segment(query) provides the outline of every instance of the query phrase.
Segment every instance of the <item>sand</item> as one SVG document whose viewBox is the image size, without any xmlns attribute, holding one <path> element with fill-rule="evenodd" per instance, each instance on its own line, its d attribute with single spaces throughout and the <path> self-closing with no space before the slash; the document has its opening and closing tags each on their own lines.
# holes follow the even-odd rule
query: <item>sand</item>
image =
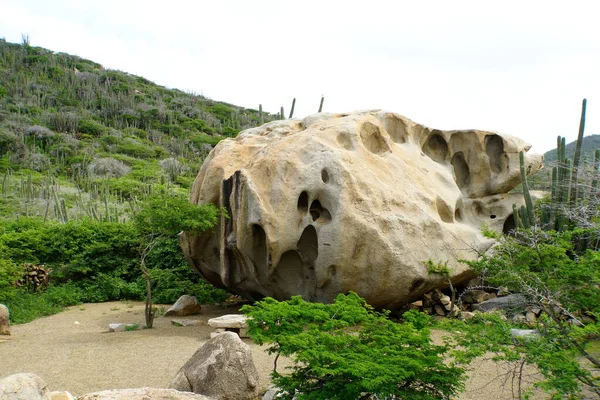
<svg viewBox="0 0 600 400">
<path fill-rule="evenodd" d="M 135 331 L 108 333 L 108 324 L 118 322 L 143 324 L 144 318 L 142 302 L 109 302 L 71 307 L 61 313 L 12 327 L 12 338 L 0 341 L 0 377 L 20 372 L 32 372 L 44 379 L 51 390 L 67 390 L 76 396 L 99 390 L 144 387 L 167 387 L 178 370 L 202 344 L 207 341 L 212 330 L 206 323 L 208 319 L 224 314 L 237 313 L 237 306 L 222 307 L 216 306 L 204 306 L 202 314 L 183 318 L 200 320 L 203 324 L 183 327 L 172 325 L 170 317 L 156 317 L 153 329 L 143 329 Z M 465 400 L 486 399 L 512 399 L 513 382 L 505 367 L 485 360 L 480 360 L 474 363 L 467 382 L 467 391 L 457 399 Z M 269 375 L 272 369 L 274 357 L 267 354 L 264 347 L 258 346 L 249 339 L 243 339 L 252 349 L 255 362 L 259 373 L 261 390 L 266 390 L 269 384 Z M 278 362 L 279 372 L 290 362 L 281 357 Z"/>
</svg>

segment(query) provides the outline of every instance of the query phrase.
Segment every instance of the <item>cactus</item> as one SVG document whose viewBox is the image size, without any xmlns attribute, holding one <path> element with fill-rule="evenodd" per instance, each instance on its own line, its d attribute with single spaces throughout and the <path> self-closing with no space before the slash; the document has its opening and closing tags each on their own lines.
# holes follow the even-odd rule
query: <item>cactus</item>
<svg viewBox="0 0 600 400">
<path fill-rule="evenodd" d="M 321 113 L 322 111 L 324 99 L 324 95 L 323 97 L 322 95 L 319 108 L 318 113 Z"/>
<path fill-rule="evenodd" d="M 261 125 L 264 124 L 264 120 L 262 104 L 259 104 L 259 120 Z"/>
<path fill-rule="evenodd" d="M 280 109 L 280 118 L 281 120 L 285 119 L 284 109 L 282 105 Z"/>
<path fill-rule="evenodd" d="M 525 225 L 534 226 L 535 222 L 534 208 L 529 189 L 527 181 L 525 166 L 524 157 L 524 153 L 522 150 L 519 155 L 520 164 L 520 168 L 522 183 L 523 192 L 525 199 L 527 216 L 526 221 L 527 219 L 527 224 Z"/>
<path fill-rule="evenodd" d="M 293 116 L 294 110 L 295 108 L 296 98 L 293 98 L 292 104 L 291 106 L 291 110 L 288 118 L 291 119 Z"/>
<path fill-rule="evenodd" d="M 575 152 L 573 162 L 570 179 L 571 186 L 569 202 L 571 210 L 573 210 L 577 204 L 578 192 L 577 194 L 578 188 L 577 186 L 578 182 L 578 170 L 580 162 L 581 153 L 581 149 L 583 138 L 585 126 L 586 108 L 587 100 L 583 98 L 579 129 Z"/>
<path fill-rule="evenodd" d="M 598 179 L 600 175 L 600 149 L 596 149 L 594 153 L 593 169 L 592 170 L 593 175 L 592 182 L 591 186 L 593 195 L 598 195 L 599 179 Z"/>
</svg>

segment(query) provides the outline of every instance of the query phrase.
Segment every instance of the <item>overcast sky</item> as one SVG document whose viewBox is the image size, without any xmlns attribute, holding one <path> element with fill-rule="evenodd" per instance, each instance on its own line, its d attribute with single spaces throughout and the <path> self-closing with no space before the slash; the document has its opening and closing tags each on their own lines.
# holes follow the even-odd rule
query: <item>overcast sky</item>
<svg viewBox="0 0 600 400">
<path fill-rule="evenodd" d="M 28 34 L 31 44 L 84 57 L 111 68 L 146 77 L 156 83 L 254 109 L 261 103 L 266 111 L 276 113 L 282 105 L 288 114 L 293 96 L 297 98 L 295 117 L 303 117 L 317 111 L 321 95 L 325 95 L 324 112 L 345 112 L 360 109 L 383 109 L 394 111 L 435 129 L 473 128 L 496 131 L 521 137 L 534 145 L 532 151 L 543 152 L 555 147 L 557 135 L 567 136 L 567 142 L 576 139 L 582 98 L 588 98 L 587 134 L 600 134 L 600 1 L 506 1 L 293 1 L 125 1 L 0 0 L 0 36 L 11 42 L 21 42 L 21 34 Z"/>
</svg>

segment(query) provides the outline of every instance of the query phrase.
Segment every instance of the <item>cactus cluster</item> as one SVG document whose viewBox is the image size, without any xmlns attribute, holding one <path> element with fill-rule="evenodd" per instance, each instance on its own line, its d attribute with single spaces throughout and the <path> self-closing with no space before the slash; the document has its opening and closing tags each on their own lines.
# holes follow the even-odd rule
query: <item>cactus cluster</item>
<svg viewBox="0 0 600 400">
<path fill-rule="evenodd" d="M 538 215 L 536 215 L 527 180 L 523 152 L 520 153 L 520 165 L 523 193 L 526 204 L 518 208 L 513 204 L 513 218 L 518 229 L 528 229 L 534 227 L 539 227 L 545 230 L 563 231 L 583 226 L 580 223 L 590 219 L 589 215 L 598 213 L 600 194 L 598 190 L 600 174 L 600 150 L 595 150 L 591 171 L 591 175 L 581 174 L 583 169 L 580 164 L 582 143 L 585 124 L 586 100 L 583 99 L 579 131 L 573 162 L 566 155 L 566 141 L 564 137 L 558 136 L 557 141 L 557 164 L 552 168 L 551 189 L 549 204 L 543 204 Z M 578 249 L 598 248 L 599 241 L 597 237 L 591 239 L 587 237 L 579 239 Z M 585 161 L 582 167 L 586 167 Z M 579 215 L 583 212 L 583 216 Z"/>
</svg>

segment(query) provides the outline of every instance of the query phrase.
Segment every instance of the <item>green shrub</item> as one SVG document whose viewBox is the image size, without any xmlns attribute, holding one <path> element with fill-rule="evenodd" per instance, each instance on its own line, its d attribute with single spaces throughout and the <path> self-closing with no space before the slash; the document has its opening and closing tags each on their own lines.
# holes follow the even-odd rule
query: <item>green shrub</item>
<svg viewBox="0 0 600 400">
<path fill-rule="evenodd" d="M 397 323 L 388 319 L 387 315 L 374 312 L 355 292 L 347 295 L 339 294 L 333 304 L 308 303 L 297 296 L 288 301 L 281 302 L 268 298 L 251 306 L 243 306 L 242 311 L 250 317 L 248 323 L 250 336 L 260 344 L 269 344 L 267 351 L 290 357 L 295 361 L 290 373 L 280 374 L 275 370 L 272 375 L 273 381 L 280 390 L 281 399 L 353 399 L 376 398 L 433 399 L 449 398 L 463 389 L 464 370 L 444 361 L 448 347 L 433 345 L 428 328 L 429 317 L 412 310 L 404 314 L 404 323 Z"/>
<path fill-rule="evenodd" d="M 63 285 L 61 286 L 52 286 L 40 293 L 32 293 L 11 287 L 7 288 L 0 288 L 0 303 L 6 304 L 10 311 L 10 318 L 12 323 L 16 324 L 29 322 L 40 317 L 54 314 L 61 311 L 67 306 L 75 305 L 80 303 L 80 299 L 81 291 L 73 285 Z"/>
<path fill-rule="evenodd" d="M 105 132 L 107 128 L 102 124 L 93 120 L 88 120 L 84 119 L 79 121 L 78 126 L 78 132 L 83 134 L 87 134 L 96 137 L 100 136 Z"/>
</svg>

